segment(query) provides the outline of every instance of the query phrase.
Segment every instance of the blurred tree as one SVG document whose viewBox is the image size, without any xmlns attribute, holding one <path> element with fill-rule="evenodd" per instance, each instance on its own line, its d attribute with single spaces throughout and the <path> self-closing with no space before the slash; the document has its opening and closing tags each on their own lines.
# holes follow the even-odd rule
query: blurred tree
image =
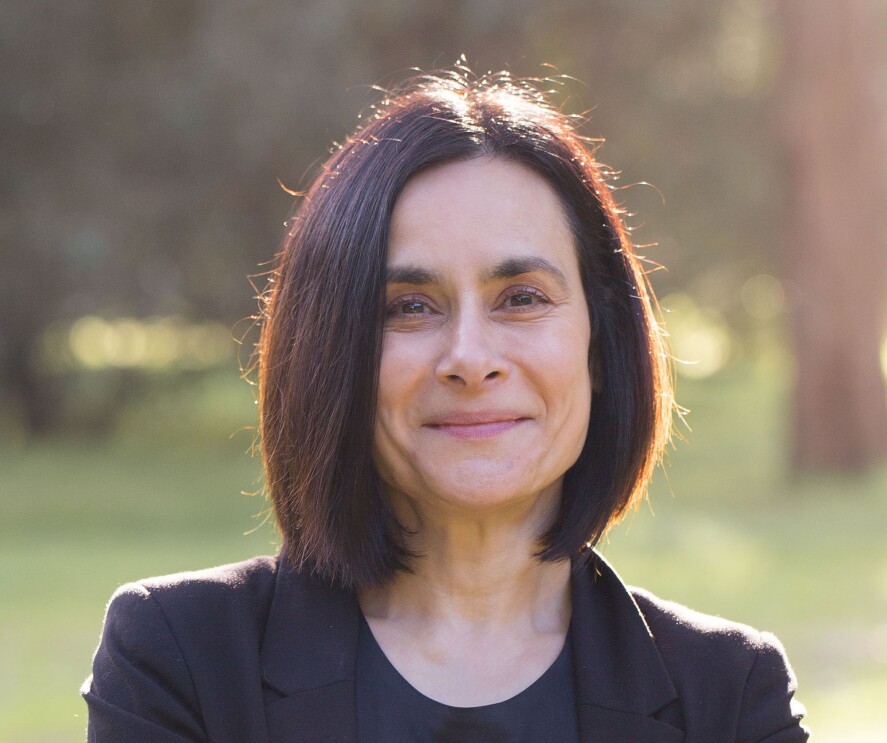
<svg viewBox="0 0 887 743">
<path fill-rule="evenodd" d="M 797 374 L 793 411 L 793 463 L 798 470 L 862 469 L 887 457 L 887 408 L 879 357 L 887 292 L 887 191 L 884 102 L 879 54 L 878 18 L 871 0 L 807 0 L 781 0 L 777 6 L 783 56 L 777 99 L 780 135 L 786 163 L 785 271 L 797 290 L 797 304 L 792 315 Z"/>
<path fill-rule="evenodd" d="M 768 270 L 775 246 L 770 139 L 763 114 L 772 66 L 768 0 L 454 0 L 442 4 L 406 0 L 184 0 L 173 2 L 87 0 L 62 6 L 49 0 L 11 0 L 0 4 L 0 61 L 6 74 L 0 87 L 0 242 L 0 392 L 31 430 L 52 430 L 65 420 L 78 426 L 84 414 L 69 402 L 80 391 L 40 363 L 40 338 L 46 327 L 88 315 L 178 315 L 233 324 L 256 310 L 246 276 L 262 271 L 274 252 L 290 200 L 276 183 L 303 188 L 328 148 L 354 128 L 354 113 L 378 98 L 370 85 L 402 80 L 409 69 L 448 66 L 463 52 L 477 72 L 509 68 L 517 75 L 574 74 L 579 81 L 548 85 L 569 113 L 592 112 L 583 133 L 609 139 L 600 156 L 622 171 L 621 186 L 648 179 L 660 190 L 628 187 L 617 196 L 653 226 L 636 231 L 637 242 L 660 242 L 645 253 L 672 269 L 654 277 L 660 294 L 681 287 L 741 325 L 744 317 L 738 291 L 748 277 Z M 94 400 L 104 422 L 135 386 L 127 380 L 100 384 Z"/>
</svg>

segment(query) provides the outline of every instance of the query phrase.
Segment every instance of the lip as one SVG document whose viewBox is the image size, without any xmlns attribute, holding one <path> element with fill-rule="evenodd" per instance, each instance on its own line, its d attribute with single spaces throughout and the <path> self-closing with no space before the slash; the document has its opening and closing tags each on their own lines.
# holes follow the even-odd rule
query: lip
<svg viewBox="0 0 887 743">
<path fill-rule="evenodd" d="M 438 416 L 425 424 L 428 428 L 458 439 L 471 439 L 490 438 L 511 430 L 530 419 L 516 412 L 504 411 L 478 411 L 470 413 L 455 413 Z"/>
</svg>

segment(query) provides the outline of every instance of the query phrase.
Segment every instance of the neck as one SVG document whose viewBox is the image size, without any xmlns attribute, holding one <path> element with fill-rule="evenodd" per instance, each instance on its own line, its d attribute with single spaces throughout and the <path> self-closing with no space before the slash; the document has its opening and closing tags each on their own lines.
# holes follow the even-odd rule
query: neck
<svg viewBox="0 0 887 743">
<path fill-rule="evenodd" d="M 558 488 L 508 508 L 476 512 L 422 504 L 417 499 L 391 494 L 391 502 L 410 536 L 409 547 L 417 555 L 410 573 L 399 573 L 390 583 L 361 593 L 360 602 L 365 615 L 410 623 L 459 625 L 491 630 L 522 626 L 531 632 L 565 632 L 570 617 L 569 562 L 543 563 L 534 555 L 539 547 L 539 538 L 556 516 L 560 493 Z"/>
</svg>

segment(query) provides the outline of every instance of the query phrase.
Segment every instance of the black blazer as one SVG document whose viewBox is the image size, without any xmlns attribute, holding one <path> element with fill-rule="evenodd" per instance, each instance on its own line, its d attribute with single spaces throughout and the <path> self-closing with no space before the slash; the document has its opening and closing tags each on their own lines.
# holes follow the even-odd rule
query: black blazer
<svg viewBox="0 0 887 743">
<path fill-rule="evenodd" d="M 88 740 L 103 743 L 210 741 L 217 743 L 356 743 L 355 670 L 359 609 L 354 595 L 286 569 L 276 557 L 259 557 L 242 563 L 141 581 L 121 587 L 110 602 L 93 669 L 82 690 L 89 708 Z M 587 743 L 696 743 L 747 742 L 790 743 L 808 740 L 800 721 L 804 709 L 792 699 L 796 683 L 781 646 L 774 636 L 660 600 L 647 592 L 627 588 L 603 559 L 596 555 L 592 565 L 574 575 L 572 631 L 580 742 Z"/>
</svg>

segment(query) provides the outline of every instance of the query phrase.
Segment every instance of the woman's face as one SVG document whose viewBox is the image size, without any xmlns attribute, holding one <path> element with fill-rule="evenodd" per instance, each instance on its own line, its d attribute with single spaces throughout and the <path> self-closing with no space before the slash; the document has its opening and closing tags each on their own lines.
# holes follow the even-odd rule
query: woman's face
<svg viewBox="0 0 887 743">
<path fill-rule="evenodd" d="M 412 177 L 395 203 L 390 229 L 385 319 L 374 442 L 374 463 L 390 494 L 465 510 L 494 508 L 547 494 L 559 495 L 563 475 L 580 454 L 587 431 L 591 399 L 589 359 L 590 325 L 574 241 L 563 207 L 552 186 L 528 167 L 507 160 L 482 158 L 435 167 Z"/>
</svg>

